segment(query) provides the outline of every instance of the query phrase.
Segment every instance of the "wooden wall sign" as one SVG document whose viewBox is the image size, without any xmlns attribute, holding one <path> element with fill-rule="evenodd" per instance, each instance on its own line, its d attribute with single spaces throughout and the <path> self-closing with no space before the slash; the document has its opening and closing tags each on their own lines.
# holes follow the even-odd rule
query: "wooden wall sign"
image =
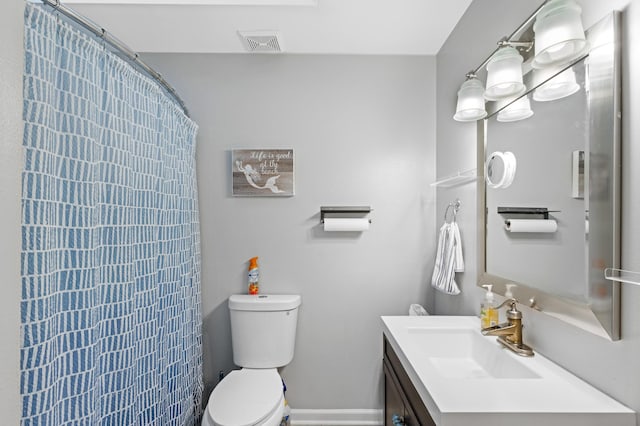
<svg viewBox="0 0 640 426">
<path fill-rule="evenodd" d="M 232 196 L 294 196 L 294 160 L 293 149 L 244 149 L 232 151 Z"/>
</svg>

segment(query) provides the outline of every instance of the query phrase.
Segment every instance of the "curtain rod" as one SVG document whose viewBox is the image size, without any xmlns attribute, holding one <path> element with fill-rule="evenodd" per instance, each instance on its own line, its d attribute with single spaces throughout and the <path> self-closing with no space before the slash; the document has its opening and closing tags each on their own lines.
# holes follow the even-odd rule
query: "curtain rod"
<svg viewBox="0 0 640 426">
<path fill-rule="evenodd" d="M 182 109 L 185 115 L 189 117 L 188 110 L 184 102 L 177 93 L 175 89 L 163 78 L 163 76 L 152 68 L 141 59 L 138 54 L 121 41 L 101 27 L 84 16 L 60 3 L 60 0 L 39 0 L 44 4 L 52 8 L 68 18 L 79 24 L 123 54 L 131 61 L 159 83 L 176 101 Z"/>
</svg>

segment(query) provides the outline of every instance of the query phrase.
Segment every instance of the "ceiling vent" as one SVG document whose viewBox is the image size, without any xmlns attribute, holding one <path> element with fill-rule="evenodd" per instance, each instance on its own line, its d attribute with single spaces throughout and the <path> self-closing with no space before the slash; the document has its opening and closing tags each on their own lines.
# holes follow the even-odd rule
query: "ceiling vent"
<svg viewBox="0 0 640 426">
<path fill-rule="evenodd" d="M 254 53 L 279 53 L 283 51 L 280 34 L 276 31 L 238 31 L 238 32 L 246 51 Z"/>
</svg>

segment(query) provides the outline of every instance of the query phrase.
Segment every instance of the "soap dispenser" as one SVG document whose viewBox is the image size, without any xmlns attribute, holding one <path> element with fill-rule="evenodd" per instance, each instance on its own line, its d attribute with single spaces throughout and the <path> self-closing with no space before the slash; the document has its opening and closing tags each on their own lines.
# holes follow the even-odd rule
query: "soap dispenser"
<svg viewBox="0 0 640 426">
<path fill-rule="evenodd" d="M 492 284 L 481 286 L 487 289 L 484 300 L 481 305 L 480 316 L 481 324 L 481 328 L 484 329 L 494 326 L 498 324 L 498 310 L 496 309 L 495 302 L 494 294 L 492 291 Z"/>
<path fill-rule="evenodd" d="M 515 298 L 512 289 L 515 287 L 517 287 L 517 285 L 513 283 L 508 283 L 504 286 L 506 286 L 506 290 L 504 296 L 507 299 L 511 299 Z"/>
</svg>

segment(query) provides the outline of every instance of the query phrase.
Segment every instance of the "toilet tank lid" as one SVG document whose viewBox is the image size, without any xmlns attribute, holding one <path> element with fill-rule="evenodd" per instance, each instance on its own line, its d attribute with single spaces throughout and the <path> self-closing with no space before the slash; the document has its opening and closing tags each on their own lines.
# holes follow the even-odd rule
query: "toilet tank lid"
<svg viewBox="0 0 640 426">
<path fill-rule="evenodd" d="M 229 297 L 228 305 L 230 310 L 247 311 L 285 311 L 292 310 L 301 305 L 301 295 L 270 295 L 260 294 L 258 295 L 233 295 Z"/>
</svg>

